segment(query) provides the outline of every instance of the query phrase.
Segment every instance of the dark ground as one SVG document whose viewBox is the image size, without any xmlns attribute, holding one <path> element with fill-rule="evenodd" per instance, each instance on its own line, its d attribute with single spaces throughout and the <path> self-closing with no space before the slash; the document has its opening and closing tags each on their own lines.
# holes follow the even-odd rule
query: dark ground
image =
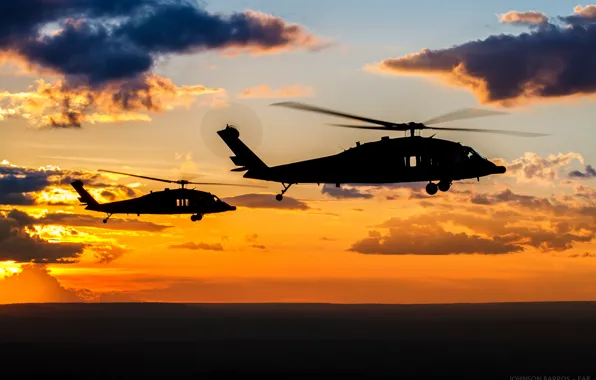
<svg viewBox="0 0 596 380">
<path fill-rule="evenodd" d="M 463 379 L 524 379 L 596 380 L 596 302 L 574 303 L 422 305 L 349 305 L 299 304 L 227 305 L 207 304 L 36 304 L 0 306 L 0 377 L 12 380 L 17 375 L 61 373 L 60 378 L 121 378 L 136 375 L 142 378 L 153 376 L 166 379 L 193 374 L 192 378 L 234 378 L 252 373 L 283 379 L 286 375 L 337 374 L 368 376 L 383 375 L 396 379 L 422 378 Z"/>
</svg>

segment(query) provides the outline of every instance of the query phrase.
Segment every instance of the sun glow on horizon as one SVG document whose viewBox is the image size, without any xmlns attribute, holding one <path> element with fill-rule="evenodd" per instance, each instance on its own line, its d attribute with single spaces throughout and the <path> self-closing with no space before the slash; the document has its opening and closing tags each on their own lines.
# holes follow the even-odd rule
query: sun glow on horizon
<svg viewBox="0 0 596 380">
<path fill-rule="evenodd" d="M 0 278 L 5 278 L 19 273 L 22 271 L 21 264 L 17 263 L 13 261 L 0 261 Z"/>
</svg>

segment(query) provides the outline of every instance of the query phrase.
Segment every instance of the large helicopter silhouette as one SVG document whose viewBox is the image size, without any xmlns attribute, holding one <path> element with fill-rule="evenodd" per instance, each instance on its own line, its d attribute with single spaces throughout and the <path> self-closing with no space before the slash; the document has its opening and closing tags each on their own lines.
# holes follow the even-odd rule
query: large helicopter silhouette
<svg viewBox="0 0 596 380">
<path fill-rule="evenodd" d="M 453 181 L 487 176 L 506 172 L 505 166 L 498 166 L 482 156 L 472 148 L 456 142 L 428 137 L 417 136 L 415 132 L 423 130 L 442 130 L 495 133 L 529 137 L 547 135 L 534 133 L 486 129 L 477 129 L 433 127 L 427 125 L 476 117 L 504 114 L 504 112 L 470 108 L 449 113 L 424 122 L 396 123 L 354 115 L 296 102 L 281 102 L 273 105 L 353 119 L 373 124 L 364 126 L 340 124 L 330 124 L 339 127 L 375 130 L 411 132 L 409 137 L 395 138 L 383 137 L 378 141 L 360 144 L 334 155 L 269 167 L 239 139 L 240 133 L 234 126 L 228 125 L 217 133 L 235 155 L 230 158 L 238 167 L 231 171 L 246 171 L 243 177 L 281 183 L 284 189 L 275 197 L 279 202 L 292 185 L 301 183 L 334 184 L 338 187 L 342 184 L 381 184 L 411 182 L 429 182 L 426 186 L 426 192 L 433 196 L 438 190 L 445 192 L 449 190 Z"/>
<path fill-rule="evenodd" d="M 204 182 L 193 182 L 185 180 L 170 180 L 100 169 L 101 172 L 123 175 L 163 182 L 179 184 L 181 188 L 175 189 L 166 188 L 161 191 L 153 191 L 137 198 L 100 204 L 83 186 L 83 182 L 79 180 L 70 183 L 80 196 L 79 200 L 88 207 L 84 209 L 105 213 L 109 215 L 102 221 L 106 223 L 113 214 L 135 214 L 139 216 L 143 214 L 166 214 L 170 215 L 181 214 L 193 214 L 190 218 L 193 222 L 201 220 L 204 215 L 237 210 L 235 206 L 230 205 L 211 193 L 194 189 L 184 188 L 188 184 L 207 185 L 238 186 L 243 187 L 264 187 L 259 186 L 239 184 Z"/>
</svg>

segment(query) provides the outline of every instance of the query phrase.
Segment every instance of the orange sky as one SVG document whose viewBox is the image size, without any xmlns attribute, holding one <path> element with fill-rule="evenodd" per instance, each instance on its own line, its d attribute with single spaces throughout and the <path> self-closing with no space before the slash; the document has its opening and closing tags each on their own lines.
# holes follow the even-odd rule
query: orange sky
<svg viewBox="0 0 596 380">
<path fill-rule="evenodd" d="M 595 212 L 584 202 L 586 187 L 561 178 L 568 160 L 553 157 L 540 163 L 540 158 L 531 155 L 523 164 L 507 163 L 513 169 L 505 176 L 457 185 L 449 192 L 430 199 L 420 189 L 396 188 L 359 189 L 373 198 L 337 199 L 324 195 L 300 201 L 303 205 L 296 209 L 278 209 L 290 203 L 274 201 L 274 193 L 265 191 L 247 208 L 237 201 L 238 211 L 208 216 L 195 224 L 186 216 L 113 216 L 105 226 L 101 221 L 103 215 L 83 210 L 73 198 L 65 205 L 3 206 L 4 223 L 25 234 L 24 241 L 36 235 L 50 244 L 89 243 L 76 263 L 47 265 L 48 272 L 5 262 L 6 269 L 21 267 L 21 272 L 3 279 L 0 302 L 60 300 L 63 291 L 84 300 L 141 300 L 197 302 L 394 302 L 399 303 L 576 300 L 592 299 L 596 288 L 592 279 L 596 266 L 593 243 Z M 535 177 L 536 193 L 542 188 L 552 191 L 552 183 L 557 183 L 555 196 L 533 196 L 524 191 L 529 173 Z M 22 252 L 13 253 L 9 240 L 3 240 L 5 257 L 24 257 Z M 35 195 L 42 204 L 51 198 L 42 192 Z M 118 184 L 137 183 L 136 179 L 120 178 Z M 100 190 L 118 190 L 117 183 Z M 62 169 L 54 179 L 70 174 Z M 36 219 L 22 221 L 27 214 Z M 189 248 L 171 248 L 183 244 Z"/>
</svg>

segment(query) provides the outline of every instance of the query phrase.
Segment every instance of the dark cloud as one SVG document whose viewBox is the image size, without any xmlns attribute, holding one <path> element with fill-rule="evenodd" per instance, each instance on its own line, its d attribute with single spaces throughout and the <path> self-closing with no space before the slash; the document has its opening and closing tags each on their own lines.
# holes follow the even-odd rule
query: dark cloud
<svg viewBox="0 0 596 380">
<path fill-rule="evenodd" d="M 0 261 L 14 261 L 22 263 L 32 262 L 33 263 L 75 263 L 83 253 L 85 245 L 81 243 L 51 243 L 45 240 L 39 235 L 29 231 L 26 224 L 22 223 L 25 218 L 22 212 L 14 210 L 6 215 L 2 214 L 0 217 Z"/>
<path fill-rule="evenodd" d="M 369 199 L 373 197 L 373 195 L 368 193 L 364 193 L 356 188 L 352 187 L 339 187 L 339 188 L 334 185 L 325 184 L 322 189 L 320 193 L 326 194 L 334 198 L 343 199 L 359 199 L 357 198 L 365 199 Z"/>
<path fill-rule="evenodd" d="M 592 178 L 596 177 L 596 169 L 595 169 L 590 165 L 586 165 L 585 170 L 586 171 L 582 172 L 577 170 L 572 171 L 569 173 L 569 177 L 574 178 Z"/>
<path fill-rule="evenodd" d="M 204 250 L 223 251 L 223 247 L 220 243 L 212 244 L 205 243 L 201 242 L 197 243 L 193 242 L 189 242 L 180 244 L 173 245 L 169 245 L 169 248 L 178 249 L 200 250 Z"/>
<path fill-rule="evenodd" d="M 596 254 L 588 252 L 586 252 L 582 254 L 573 254 L 568 257 L 572 258 L 596 258 Z"/>
<path fill-rule="evenodd" d="M 21 56 L 28 61 L 67 76 L 74 83 L 81 81 L 94 85 L 100 85 L 112 80 L 129 79 L 150 72 L 160 58 L 173 54 L 191 53 L 212 50 L 238 49 L 258 53 L 301 48 L 309 50 L 317 50 L 327 46 L 299 25 L 286 23 L 283 19 L 252 11 L 246 11 L 226 16 L 207 12 L 198 2 L 187 0 L 21 0 L 17 2 L 0 2 L 0 50 Z M 44 33 L 44 29 L 58 26 L 59 30 L 53 33 Z"/>
<path fill-rule="evenodd" d="M 37 218 L 32 217 L 26 213 L 14 209 L 9 215 L 16 219 L 17 217 L 22 225 L 47 225 L 78 226 L 85 227 L 89 226 L 117 230 L 156 232 L 161 232 L 173 226 L 152 223 L 154 222 L 141 221 L 137 219 L 110 219 L 110 223 L 105 224 L 102 222 L 103 218 L 96 217 L 88 215 L 83 215 L 64 213 L 49 213 Z"/>
<path fill-rule="evenodd" d="M 53 225 L 63 226 L 66 230 L 64 234 L 68 236 L 74 236 L 80 234 L 73 226 L 88 226 L 124 230 L 158 232 L 170 227 L 146 222 L 131 220 L 114 220 L 113 226 L 109 227 L 98 218 L 64 213 L 49 213 L 39 217 L 33 217 L 22 210 L 12 209 L 0 218 L 0 261 L 7 260 L 13 260 L 19 262 L 46 263 L 75 263 L 84 252 L 89 252 L 96 258 L 98 263 L 110 263 L 129 251 L 117 245 L 94 242 L 90 243 L 50 243 L 38 234 L 32 233 L 34 226 Z"/>
<path fill-rule="evenodd" d="M 473 41 L 443 49 L 426 49 L 418 53 L 386 60 L 369 68 L 397 74 L 422 74 L 441 75 L 454 85 L 471 89 L 482 103 L 496 103 L 506 106 L 513 106 L 525 100 L 555 98 L 576 95 L 587 95 L 596 93 L 596 76 L 593 69 L 593 63 L 596 59 L 596 24 L 587 11 L 576 11 L 576 15 L 569 17 L 561 17 L 552 22 L 518 35 L 494 35 L 482 40 Z"/>
<path fill-rule="evenodd" d="M 90 249 L 99 264 L 106 264 L 110 263 L 119 258 L 129 251 L 129 250 L 123 248 L 115 245 L 107 244 L 94 244 L 90 246 Z"/>
<path fill-rule="evenodd" d="M 232 205 L 240 207 L 255 208 L 291 209 L 292 210 L 307 210 L 311 208 L 304 202 L 290 197 L 284 196 L 283 200 L 280 202 L 276 200 L 274 194 L 245 194 L 237 196 L 223 199 L 226 202 Z"/>
<path fill-rule="evenodd" d="M 3 161 L 0 165 L 0 204 L 9 205 L 23 205 L 46 204 L 55 205 L 78 204 L 78 201 L 73 201 L 74 197 L 70 200 L 63 197 L 65 189 L 75 195 L 70 183 L 78 179 L 82 180 L 87 188 L 96 189 L 103 189 L 101 195 L 108 200 L 114 200 L 141 195 L 138 190 L 126 186 L 110 184 L 110 180 L 98 173 L 94 173 L 81 170 L 67 170 L 52 166 L 43 167 L 36 169 L 17 166 Z M 41 192 L 45 193 L 43 197 Z"/>
</svg>

